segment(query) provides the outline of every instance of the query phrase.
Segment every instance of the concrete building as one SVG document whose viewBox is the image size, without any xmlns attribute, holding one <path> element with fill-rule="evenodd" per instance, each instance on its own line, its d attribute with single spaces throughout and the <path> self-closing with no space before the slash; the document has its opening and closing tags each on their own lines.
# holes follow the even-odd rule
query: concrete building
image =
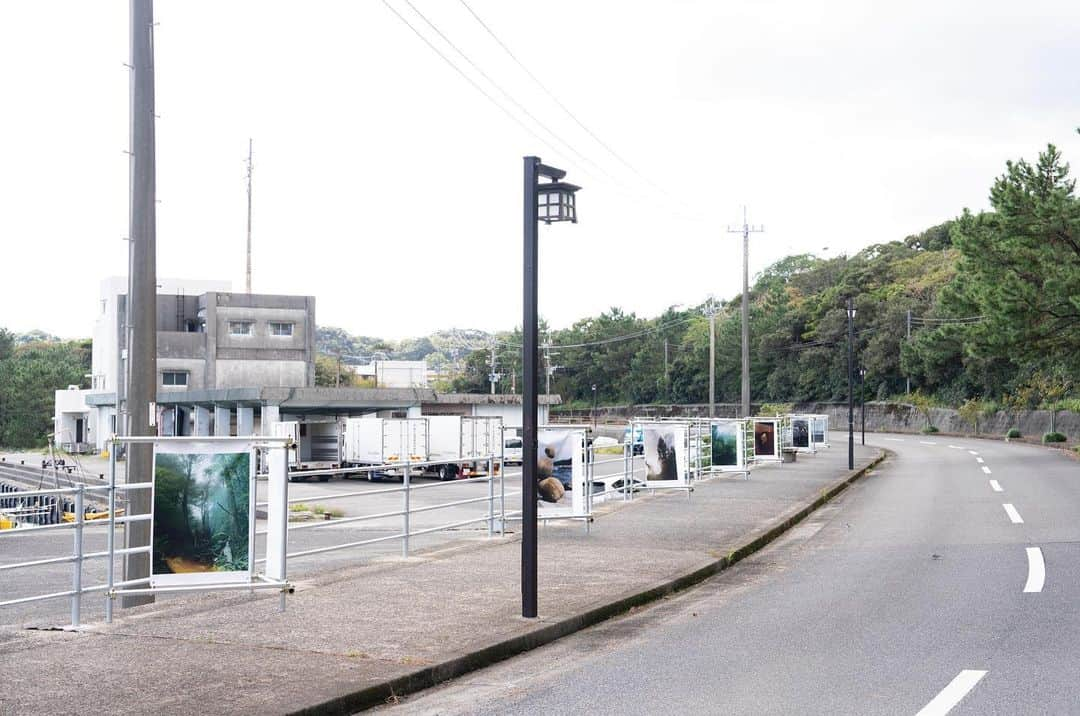
<svg viewBox="0 0 1080 716">
<path fill-rule="evenodd" d="M 361 378 L 371 382 L 375 388 L 428 388 L 428 373 L 426 361 L 375 360 L 365 365 L 350 365 L 348 369 Z"/>
<path fill-rule="evenodd" d="M 428 415 L 499 416 L 507 427 L 522 425 L 520 395 L 439 394 L 428 387 L 425 361 L 375 361 L 371 366 L 373 378 L 385 388 L 315 388 L 315 304 L 314 297 L 232 293 L 227 282 L 160 280 L 157 298 L 157 428 L 160 435 L 270 435 L 272 424 L 290 419 L 302 423 L 335 421 L 345 417 L 417 417 Z M 110 436 L 119 432 L 118 416 L 124 413 L 126 280 L 118 278 L 103 281 L 100 301 L 101 311 L 94 329 L 92 355 L 92 387 L 85 391 L 73 387 L 55 392 L 55 442 L 72 452 L 101 451 Z M 560 402 L 558 396 L 541 396 L 538 418 L 541 425 L 547 423 L 549 406 Z"/>
</svg>

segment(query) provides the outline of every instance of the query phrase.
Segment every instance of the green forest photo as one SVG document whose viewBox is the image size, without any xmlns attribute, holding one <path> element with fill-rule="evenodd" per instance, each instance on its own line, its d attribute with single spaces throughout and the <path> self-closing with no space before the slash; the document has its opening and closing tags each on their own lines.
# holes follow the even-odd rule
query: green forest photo
<svg viewBox="0 0 1080 716">
<path fill-rule="evenodd" d="M 198 453 L 159 453 L 155 457 L 155 476 L 153 542 L 153 573 L 164 574 L 221 571 L 244 571 L 248 570 L 250 470 L 249 452 L 212 454 Z"/>
<path fill-rule="evenodd" d="M 711 428 L 712 466 L 734 466 L 738 465 L 736 425 L 729 423 L 713 424 Z"/>
</svg>

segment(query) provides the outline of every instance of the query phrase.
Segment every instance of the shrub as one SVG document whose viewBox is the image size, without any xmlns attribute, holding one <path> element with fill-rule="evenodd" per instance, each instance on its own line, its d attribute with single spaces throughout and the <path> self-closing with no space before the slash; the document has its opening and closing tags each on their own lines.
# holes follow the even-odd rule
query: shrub
<svg viewBox="0 0 1080 716">
<path fill-rule="evenodd" d="M 922 428 L 921 432 L 925 434 L 934 434 L 939 432 L 939 430 L 936 426 L 928 425 Z"/>
<path fill-rule="evenodd" d="M 1044 443 L 1061 443 L 1066 442 L 1066 437 L 1064 434 L 1057 432 L 1049 432 L 1044 434 L 1042 439 Z"/>
<path fill-rule="evenodd" d="M 1004 437 L 1012 439 L 1021 437 L 1021 432 L 1016 428 L 1010 428 Z"/>
</svg>

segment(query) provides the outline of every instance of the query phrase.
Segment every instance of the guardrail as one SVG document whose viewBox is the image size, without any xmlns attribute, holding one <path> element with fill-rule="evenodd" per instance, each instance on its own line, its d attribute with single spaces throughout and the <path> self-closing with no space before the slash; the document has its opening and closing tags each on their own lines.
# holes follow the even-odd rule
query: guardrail
<svg viewBox="0 0 1080 716">
<path fill-rule="evenodd" d="M 342 499 L 400 493 L 402 497 L 401 509 L 365 515 L 343 517 L 308 523 L 288 523 L 287 533 L 395 518 L 401 518 L 400 531 L 394 534 L 285 553 L 288 560 L 396 540 L 401 541 L 401 557 L 409 557 L 411 537 L 487 522 L 487 537 L 494 536 L 497 524 L 500 537 L 505 533 L 505 499 L 509 496 L 506 492 L 502 456 L 492 454 L 455 459 L 454 462 L 488 463 L 485 476 L 417 485 L 413 480 L 414 473 L 419 474 L 425 467 L 444 465 L 447 461 L 410 461 L 379 465 L 368 465 L 309 471 L 291 471 L 288 477 L 325 475 L 357 476 L 392 473 L 395 477 L 400 474 L 402 482 L 399 486 L 299 497 L 289 497 L 287 501 L 290 505 L 312 502 L 329 502 Z M 477 503 L 487 503 L 486 515 L 417 530 L 412 527 L 412 515 Z M 487 484 L 487 496 L 463 499 L 419 507 L 413 506 L 412 497 L 415 492 L 476 483 Z M 268 530 L 256 530 L 256 536 L 267 536 Z M 256 507 L 267 506 L 267 502 L 256 502 Z M 496 479 L 499 483 L 497 495 L 495 488 Z M 259 558 L 256 563 L 265 562 L 265 558 Z"/>
</svg>

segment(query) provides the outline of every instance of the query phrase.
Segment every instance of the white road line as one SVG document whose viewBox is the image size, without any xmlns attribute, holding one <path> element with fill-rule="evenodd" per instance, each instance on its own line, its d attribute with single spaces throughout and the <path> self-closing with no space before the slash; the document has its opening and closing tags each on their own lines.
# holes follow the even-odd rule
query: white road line
<svg viewBox="0 0 1080 716">
<path fill-rule="evenodd" d="M 1014 524 L 1023 524 L 1024 521 L 1012 503 L 1005 503 L 1002 505 L 1013 525 Z"/>
<path fill-rule="evenodd" d="M 972 455 L 977 455 L 980 454 L 976 451 L 972 450 L 968 450 L 968 452 Z"/>
<path fill-rule="evenodd" d="M 948 445 L 947 447 L 951 449 L 963 449 L 962 446 L 952 445 Z"/>
<path fill-rule="evenodd" d="M 1028 574 L 1027 581 L 1023 590 L 1024 593 L 1034 593 L 1041 592 L 1043 588 L 1045 580 L 1045 565 L 1041 549 L 1037 547 L 1030 547 L 1026 549 L 1028 560 Z"/>
<path fill-rule="evenodd" d="M 989 483 L 993 491 L 1002 493 L 1003 489 L 1000 485 L 997 480 L 991 479 Z"/>
<path fill-rule="evenodd" d="M 883 438 L 888 441 L 899 442 L 904 442 L 904 439 L 892 438 L 885 437 L 887 438 Z"/>
<path fill-rule="evenodd" d="M 938 443 L 931 441 L 920 441 L 919 440 L 920 444 L 927 445 L 935 445 Z"/>
<path fill-rule="evenodd" d="M 986 670 L 963 670 L 929 703 L 918 712 L 917 716 L 943 716 L 953 709 L 977 684 L 986 674 Z"/>
<path fill-rule="evenodd" d="M 976 457 L 976 461 L 981 464 L 984 463 L 984 459 L 981 457 Z"/>
<path fill-rule="evenodd" d="M 981 468 L 984 473 L 987 474 L 992 474 L 990 468 L 985 465 L 984 464 Z"/>
</svg>

